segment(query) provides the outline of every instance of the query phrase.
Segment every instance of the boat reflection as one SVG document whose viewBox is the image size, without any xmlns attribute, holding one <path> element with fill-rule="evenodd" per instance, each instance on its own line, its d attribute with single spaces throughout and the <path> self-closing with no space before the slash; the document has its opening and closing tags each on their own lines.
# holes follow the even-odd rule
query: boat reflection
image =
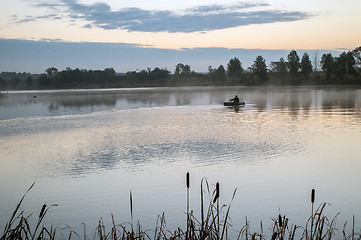
<svg viewBox="0 0 361 240">
<path fill-rule="evenodd" d="M 230 106 L 226 107 L 232 112 L 236 112 L 237 113 L 241 110 L 239 109 L 243 109 L 245 105 L 232 105 L 234 106 Z"/>
</svg>

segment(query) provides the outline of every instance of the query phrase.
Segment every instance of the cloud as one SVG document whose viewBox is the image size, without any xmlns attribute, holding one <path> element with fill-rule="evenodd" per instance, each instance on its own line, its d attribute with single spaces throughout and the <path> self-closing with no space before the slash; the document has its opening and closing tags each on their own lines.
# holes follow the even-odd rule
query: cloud
<svg viewBox="0 0 361 240">
<path fill-rule="evenodd" d="M 176 64 L 181 63 L 190 65 L 192 70 L 199 72 L 207 72 L 209 66 L 216 67 L 220 65 L 226 66 L 230 59 L 238 56 L 244 68 L 252 66 L 256 57 L 261 55 L 266 60 L 266 65 L 273 61 L 278 61 L 282 56 L 285 60 L 290 50 L 241 49 L 213 48 L 185 48 L 181 50 L 167 49 L 159 49 L 147 46 L 137 44 L 115 43 L 68 42 L 63 41 L 60 39 L 22 40 L 0 39 L 0 71 L 7 71 L 41 73 L 47 68 L 53 66 L 59 69 L 66 69 L 66 67 L 85 69 L 104 69 L 112 66 L 118 72 L 123 72 L 157 67 L 166 68 L 173 72 Z M 341 52 L 330 50 L 297 50 L 298 55 L 302 56 L 305 51 L 311 56 L 318 54 L 319 58 L 325 53 L 332 53 L 333 56 L 338 56 Z"/>
<path fill-rule="evenodd" d="M 53 13 L 51 14 L 47 14 L 39 16 L 26 16 L 25 18 L 19 19 L 17 15 L 13 15 L 12 18 L 15 23 L 22 23 L 31 22 L 43 19 L 50 19 L 59 20 L 62 18 L 58 15 Z"/>
<path fill-rule="evenodd" d="M 204 6 L 199 6 L 178 11 L 160 10 L 146 10 L 138 8 L 125 8 L 117 10 L 112 10 L 110 5 L 100 2 L 89 5 L 79 3 L 77 0 L 59 0 L 59 3 L 39 3 L 34 6 L 38 7 L 47 8 L 58 11 L 61 7 L 64 14 L 65 11 L 72 20 L 84 20 L 88 22 L 87 27 L 91 26 L 106 29 L 120 29 L 129 31 L 146 32 L 171 32 L 169 33 L 181 32 L 185 33 L 210 31 L 254 24 L 259 24 L 281 22 L 287 22 L 308 19 L 311 15 L 304 12 L 295 11 L 267 10 L 270 4 L 262 3 L 248 3 L 239 2 L 235 4 L 227 5 L 216 4 Z M 34 21 L 41 17 L 31 18 L 29 17 L 17 22 Z M 54 15 L 48 17 L 54 19 Z M 255 10 L 262 8 L 266 10 Z M 47 16 L 40 16 L 45 19 Z"/>
</svg>

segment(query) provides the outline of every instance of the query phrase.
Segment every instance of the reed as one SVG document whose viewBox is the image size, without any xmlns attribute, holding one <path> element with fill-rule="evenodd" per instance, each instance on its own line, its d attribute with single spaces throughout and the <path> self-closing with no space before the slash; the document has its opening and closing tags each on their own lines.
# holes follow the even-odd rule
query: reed
<svg viewBox="0 0 361 240">
<path fill-rule="evenodd" d="M 130 191 L 130 209 L 131 223 L 132 233 L 133 231 L 133 202 L 132 191 Z"/>
<path fill-rule="evenodd" d="M 314 219 L 313 215 L 314 207 L 315 193 L 315 189 L 312 189 L 311 192 L 311 227 L 312 229 Z M 313 233 L 311 230 L 311 234 L 310 238 L 313 239 L 312 237 L 312 233 Z"/>
<path fill-rule="evenodd" d="M 127 223 L 117 224 L 113 214 L 111 214 L 111 227 L 107 230 L 102 218 L 98 221 L 98 226 L 94 229 L 93 240 L 171 240 L 175 239 L 184 240 L 224 240 L 231 239 L 228 233 L 232 227 L 230 220 L 231 205 L 236 195 L 237 189 L 235 189 L 228 205 L 220 205 L 220 184 L 217 182 L 213 191 L 206 178 L 201 179 L 201 187 L 200 218 L 198 219 L 190 208 L 189 196 L 190 182 L 189 171 L 186 175 L 187 201 L 187 228 L 185 232 L 179 227 L 173 231 L 167 230 L 165 216 L 164 212 L 158 216 L 154 229 L 143 230 L 139 220 L 134 227 L 133 216 L 133 196 L 130 190 L 130 214 L 131 222 Z M 300 226 L 292 225 L 287 217 L 279 213 L 277 217 L 273 219 L 273 223 L 270 227 L 270 233 L 265 234 L 263 230 L 263 223 L 260 224 L 260 232 L 252 232 L 250 229 L 250 222 L 245 217 L 245 223 L 238 232 L 237 237 L 231 238 L 239 240 L 257 239 L 262 240 L 266 239 L 277 240 L 293 240 L 297 239 L 306 240 L 321 240 L 340 239 L 336 225 L 336 219 L 338 214 L 330 220 L 324 213 L 325 209 L 329 204 L 322 202 L 314 212 L 313 206 L 315 201 L 315 189 L 311 190 L 311 214 L 304 227 Z M 57 205 L 51 205 L 43 204 L 40 211 L 34 228 L 31 227 L 30 220 L 31 213 L 27 217 L 21 207 L 26 195 L 33 188 L 34 182 L 22 197 L 16 207 L 4 229 L 3 233 L 0 240 L 11 240 L 15 239 L 24 240 L 33 240 L 78 239 L 88 240 L 90 239 L 86 232 L 86 227 L 84 223 L 84 232 L 82 237 L 68 226 L 67 227 L 68 234 L 65 235 L 54 226 L 47 227 L 43 225 L 43 221 L 51 207 Z M 347 232 L 346 227 L 347 223 L 344 224 L 342 235 L 342 240 L 361 240 L 361 234 L 355 231 L 355 217 L 352 217 L 351 232 Z"/>
<path fill-rule="evenodd" d="M 187 224 L 186 239 L 189 239 L 190 225 L 189 207 L 189 196 L 190 180 L 190 175 L 188 171 L 186 174 L 186 181 L 187 197 L 186 203 L 187 211 L 186 209 L 187 213 Z"/>
</svg>

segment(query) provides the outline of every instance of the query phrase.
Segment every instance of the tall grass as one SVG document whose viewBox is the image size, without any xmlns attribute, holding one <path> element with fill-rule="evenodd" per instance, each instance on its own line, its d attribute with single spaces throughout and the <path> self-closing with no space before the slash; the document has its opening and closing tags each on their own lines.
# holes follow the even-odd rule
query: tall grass
<svg viewBox="0 0 361 240">
<path fill-rule="evenodd" d="M 361 234 L 355 231 L 355 218 L 353 217 L 351 229 L 351 233 L 347 233 L 346 228 L 347 223 L 345 223 L 341 234 L 335 235 L 340 232 L 336 227 L 336 216 L 330 219 L 323 213 L 328 203 L 322 203 L 314 212 L 315 190 L 311 190 L 311 215 L 304 226 L 292 225 L 287 217 L 280 214 L 275 218 L 272 219 L 273 222 L 268 233 L 264 233 L 262 221 L 259 232 L 252 232 L 246 216 L 245 224 L 239 230 L 235 230 L 231 225 L 229 215 L 231 211 L 232 202 L 236 195 L 237 189 L 235 189 L 229 203 L 227 204 L 220 204 L 220 185 L 218 181 L 215 185 L 209 184 L 206 178 L 201 179 L 200 192 L 200 215 L 198 219 L 190 208 L 189 196 L 190 182 L 190 175 L 187 171 L 186 178 L 186 189 L 187 193 L 186 214 L 186 230 L 184 231 L 179 227 L 175 230 L 171 231 L 166 229 L 166 225 L 165 212 L 158 216 L 154 229 L 143 230 L 139 220 L 135 226 L 133 218 L 133 198 L 131 190 L 129 195 L 131 223 L 118 224 L 111 213 L 111 225 L 108 229 L 101 218 L 93 232 L 92 239 L 107 240 L 159 240 L 163 239 L 196 240 L 216 240 L 237 239 L 251 240 L 255 239 L 288 240 L 300 239 L 305 240 L 327 240 L 332 239 L 355 240 L 361 240 Z M 24 240 L 38 240 L 47 239 L 51 240 L 60 239 L 79 239 L 88 240 L 92 238 L 86 232 L 86 227 L 84 223 L 84 233 L 78 233 L 73 231 L 69 226 L 67 235 L 64 235 L 62 231 L 52 226 L 48 227 L 42 222 L 50 208 L 57 205 L 51 205 L 43 204 L 42 206 L 35 225 L 30 224 L 30 215 L 26 216 L 21 207 L 26 195 L 33 187 L 34 182 L 22 197 L 16 207 L 4 229 L 3 233 L 0 240 L 11 240 L 15 239 Z M 236 236 L 228 234 L 230 229 L 237 232 Z"/>
<path fill-rule="evenodd" d="M 40 211 L 37 222 L 33 230 L 29 221 L 32 214 L 26 216 L 23 210 L 21 210 L 21 205 L 27 193 L 32 189 L 35 184 L 35 181 L 28 189 L 24 195 L 23 195 L 12 214 L 9 220 L 5 226 L 1 240 L 12 239 L 24 239 L 28 240 L 41 239 L 53 239 L 56 233 L 56 229 L 42 227 L 41 224 L 46 214 L 50 208 L 57 205 L 48 206 L 44 203 Z"/>
</svg>

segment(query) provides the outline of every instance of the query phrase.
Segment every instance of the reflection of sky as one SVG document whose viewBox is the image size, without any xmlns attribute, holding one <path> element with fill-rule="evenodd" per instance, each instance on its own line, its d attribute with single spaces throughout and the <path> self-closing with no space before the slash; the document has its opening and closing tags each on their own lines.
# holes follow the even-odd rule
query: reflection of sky
<svg viewBox="0 0 361 240">
<path fill-rule="evenodd" d="M 246 100 L 246 106 L 237 113 L 221 105 L 223 99 L 234 97 L 233 89 L 219 90 L 186 90 L 155 92 L 150 91 L 111 95 L 116 104 L 103 111 L 97 110 L 89 114 L 88 103 L 84 105 L 85 110 L 78 104 L 68 105 L 74 113 L 59 116 L 43 115 L 4 120 L 0 120 L 0 196 L 7 196 L 0 212 L 4 212 L 24 193 L 23 188 L 36 180 L 38 188 L 29 200 L 31 206 L 44 201 L 61 204 L 59 208 L 52 211 L 67 223 L 74 210 L 71 206 L 76 206 L 78 213 L 71 220 L 79 224 L 86 219 L 92 219 L 96 222 L 100 216 L 106 218 L 109 212 L 128 215 L 129 188 L 136 194 L 138 215 L 141 221 L 152 222 L 158 213 L 166 211 L 171 227 L 183 217 L 184 194 L 183 190 L 184 172 L 190 171 L 195 187 L 192 195 L 198 207 L 199 182 L 202 177 L 209 177 L 211 184 L 218 180 L 222 185 L 222 196 L 226 204 L 235 187 L 239 188 L 239 195 L 233 205 L 236 216 L 232 217 L 237 227 L 247 216 L 265 221 L 278 214 L 278 206 L 290 215 L 308 218 L 308 189 L 317 188 L 317 201 L 329 201 L 333 207 L 331 212 L 339 211 L 358 215 L 360 195 L 354 188 L 358 180 L 360 149 L 358 145 L 361 136 L 360 93 L 352 90 L 345 91 L 333 90 L 278 90 L 274 92 L 258 88 L 238 89 L 240 98 Z M 50 101 L 44 99 L 38 94 L 36 106 L 46 106 Z M 47 96 L 59 105 L 70 100 Z M 335 193 L 335 188 L 349 198 L 345 200 Z M 119 101 L 130 106 L 125 109 L 118 108 Z M 97 97 L 97 102 L 91 106 L 102 104 L 101 97 Z M 185 99 L 179 101 L 181 106 L 177 106 L 177 99 Z M 0 108 L 12 108 L 10 104 Z M 12 106 L 22 106 L 21 102 Z"/>
</svg>

